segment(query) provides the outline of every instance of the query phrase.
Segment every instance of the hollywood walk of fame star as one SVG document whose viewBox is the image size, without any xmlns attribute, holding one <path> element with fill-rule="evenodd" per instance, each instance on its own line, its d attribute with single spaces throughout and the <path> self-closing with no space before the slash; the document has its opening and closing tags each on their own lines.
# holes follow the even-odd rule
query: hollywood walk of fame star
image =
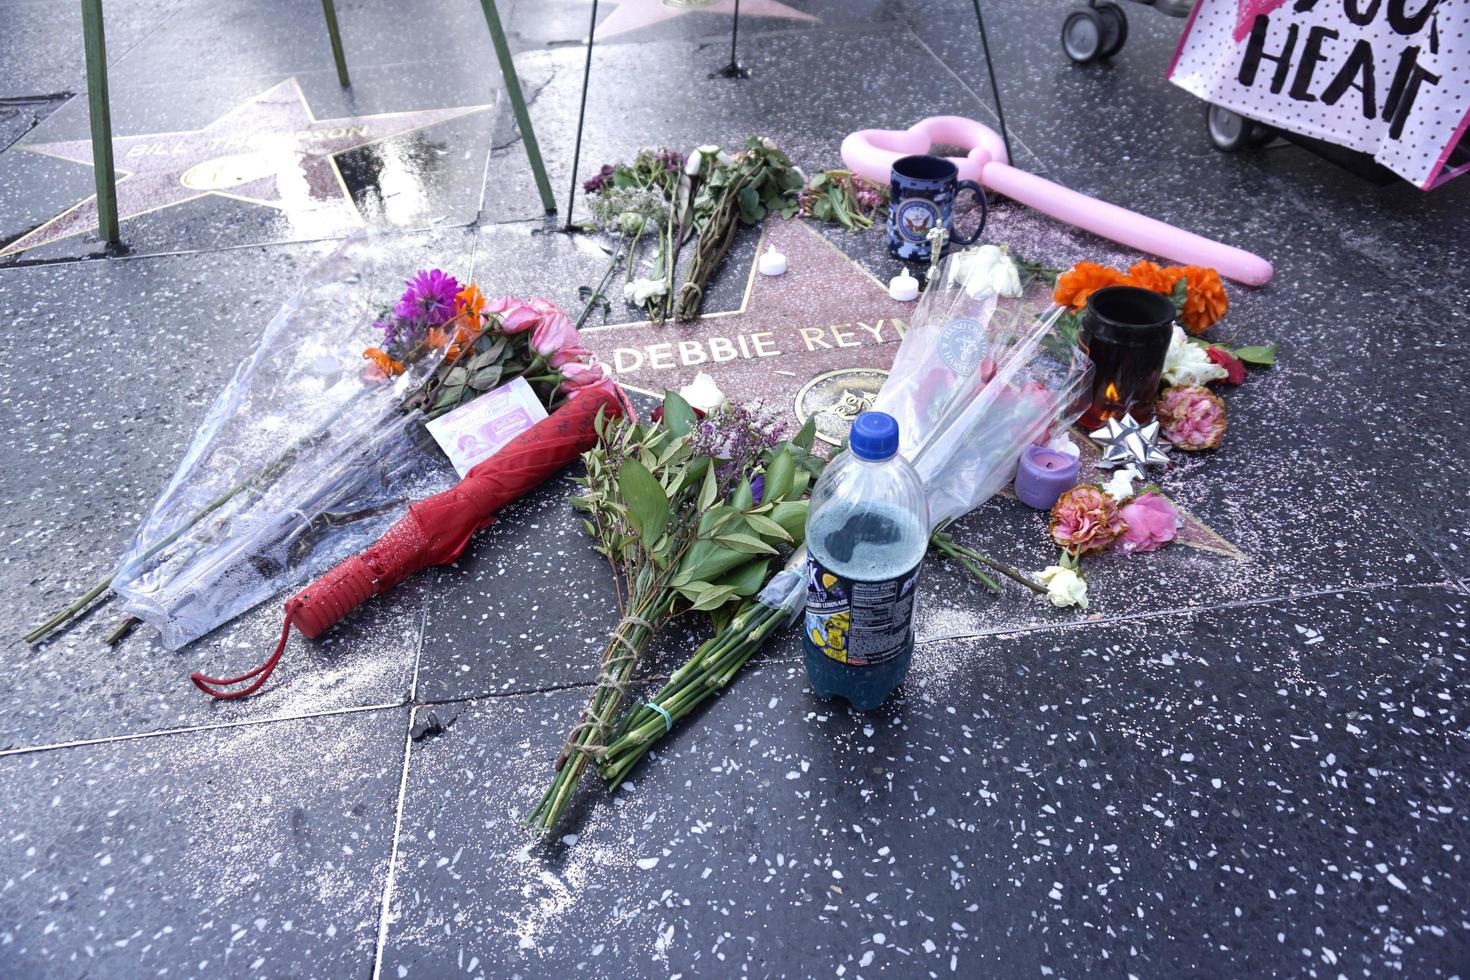
<svg viewBox="0 0 1470 980">
<path fill-rule="evenodd" d="M 596 38 L 611 37 L 698 11 L 734 15 L 735 0 L 616 0 L 617 8 L 596 27 Z M 818 23 L 818 18 L 776 0 L 741 0 L 740 16 L 776 17 Z"/>
<path fill-rule="evenodd" d="M 486 105 L 403 112 L 316 120 L 295 77 L 245 101 L 201 130 L 117 137 L 112 141 L 117 170 L 118 217 L 120 221 L 213 194 L 279 209 L 298 217 L 324 216 L 333 224 L 362 222 L 335 162 L 337 154 L 490 108 Z M 98 215 L 95 195 L 0 249 L 1 257 L 98 228 Z M 89 165 L 93 162 L 90 140 L 21 144 L 19 149 Z"/>
<path fill-rule="evenodd" d="M 788 272 L 776 278 L 758 275 L 753 261 L 740 307 L 734 311 L 706 313 L 691 324 L 638 322 L 581 328 L 582 345 L 609 365 L 625 387 L 654 395 L 689 384 L 700 371 L 710 373 L 727 395 L 743 402 L 758 400 L 769 406 L 789 406 L 799 421 L 816 414 L 819 431 L 829 443 L 837 443 L 855 415 L 870 406 L 909 325 L 916 304 L 891 300 L 883 284 L 801 219 L 766 221 L 757 255 L 771 245 L 789 257 Z M 1243 560 L 1247 555 L 1176 503 L 1182 523 L 1176 540 L 1191 547 Z M 1084 472 L 1092 482 L 1100 482 L 1096 449 L 1079 430 Z"/>
</svg>

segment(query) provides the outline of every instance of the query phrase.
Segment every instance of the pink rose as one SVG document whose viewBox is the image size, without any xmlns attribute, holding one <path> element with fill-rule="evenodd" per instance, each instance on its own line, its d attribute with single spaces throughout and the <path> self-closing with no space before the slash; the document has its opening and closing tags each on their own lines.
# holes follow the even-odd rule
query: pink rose
<svg viewBox="0 0 1470 980">
<path fill-rule="evenodd" d="M 1224 402 L 1207 388 L 1197 385 L 1185 385 L 1167 388 L 1161 393 L 1155 407 L 1162 433 L 1176 448 L 1185 451 L 1195 451 L 1214 448 L 1219 445 L 1227 426 Z"/>
<path fill-rule="evenodd" d="M 560 368 L 563 377 L 561 388 L 570 394 L 584 387 L 589 387 L 611 379 L 605 365 L 595 360 L 588 362 L 570 362 Z"/>
<path fill-rule="evenodd" d="M 1175 539 L 1179 521 L 1176 509 L 1168 500 L 1151 492 L 1136 497 L 1121 509 L 1121 516 L 1127 524 L 1121 538 L 1121 546 L 1125 553 L 1154 551 Z"/>
<path fill-rule="evenodd" d="M 484 308 L 484 312 L 495 316 L 499 319 L 501 331 L 507 334 L 516 334 L 532 328 L 540 319 L 539 313 L 529 304 L 512 296 L 503 296 L 487 303 Z"/>
<path fill-rule="evenodd" d="M 1076 555 L 1103 550 L 1124 532 L 1127 526 L 1113 499 L 1095 485 L 1083 484 L 1063 493 L 1052 509 L 1049 530 L 1053 539 L 1059 546 Z"/>
<path fill-rule="evenodd" d="M 562 348 L 551 355 L 549 362 L 552 368 L 559 369 L 574 362 L 585 362 L 591 359 L 591 352 L 576 344 Z"/>
<path fill-rule="evenodd" d="M 571 320 L 563 313 L 553 307 L 553 312 L 542 316 L 533 329 L 531 339 L 531 347 L 537 353 L 546 357 L 551 357 L 564 348 L 578 346 L 578 332 Z"/>
</svg>

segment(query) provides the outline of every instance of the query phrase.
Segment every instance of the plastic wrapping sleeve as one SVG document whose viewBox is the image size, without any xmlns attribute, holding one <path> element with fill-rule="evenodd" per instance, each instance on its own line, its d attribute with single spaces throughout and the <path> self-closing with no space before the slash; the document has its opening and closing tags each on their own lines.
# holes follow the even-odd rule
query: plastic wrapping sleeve
<svg viewBox="0 0 1470 980">
<path fill-rule="evenodd" d="M 401 401 L 424 382 L 438 362 L 437 352 L 414 360 L 392 381 L 364 374 L 363 349 L 383 342 L 372 321 L 402 291 L 403 253 L 390 237 L 364 231 L 349 238 L 305 276 L 303 284 L 278 311 L 210 407 L 170 481 L 136 531 L 113 579 L 126 612 L 158 628 L 165 647 L 177 649 L 287 588 L 303 583 L 379 538 L 407 502 L 447 486 L 446 472 L 417 446 L 422 418 L 400 412 Z"/>
<path fill-rule="evenodd" d="M 790 625 L 803 612 L 807 598 L 805 577 L 799 570 L 788 568 L 774 575 L 757 596 L 757 601 L 762 605 L 777 611 L 781 616 L 781 628 Z"/>
<path fill-rule="evenodd" d="M 1078 417 L 1092 368 L 1085 354 L 1056 327 L 1062 310 L 1050 304 L 1049 289 L 1033 285 L 1020 300 L 1000 300 L 985 282 L 954 267 L 959 254 L 945 258 L 919 305 L 874 407 L 895 417 L 900 425 L 902 454 L 914 465 L 925 486 L 932 526 L 937 527 L 976 508 L 1011 480 L 1021 451 L 1056 427 L 1068 425 Z"/>
<path fill-rule="evenodd" d="M 247 696 L 260 688 L 269 679 L 283 652 L 293 624 L 313 640 L 369 598 L 388 591 L 419 570 L 457 560 L 475 532 L 489 525 L 500 508 L 526 494 L 592 447 L 596 439 L 595 420 L 599 410 L 609 417 L 623 414 L 621 392 L 589 387 L 470 471 L 455 487 L 409 505 L 407 513 L 368 549 L 342 562 L 287 601 L 281 637 L 275 650 L 264 664 L 238 677 L 218 679 L 196 673 L 190 678 L 199 689 L 221 700 Z"/>
</svg>

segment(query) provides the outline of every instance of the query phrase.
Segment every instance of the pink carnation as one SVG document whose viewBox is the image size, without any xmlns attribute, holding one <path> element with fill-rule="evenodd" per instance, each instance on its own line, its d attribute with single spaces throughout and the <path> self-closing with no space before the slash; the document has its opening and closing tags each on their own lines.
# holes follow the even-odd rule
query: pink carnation
<svg viewBox="0 0 1470 980">
<path fill-rule="evenodd" d="M 1156 415 L 1161 424 L 1162 434 L 1177 448 L 1184 451 L 1197 451 L 1217 447 L 1227 427 L 1224 402 L 1203 386 L 1194 385 L 1168 387 L 1161 393 L 1155 407 Z"/>
<path fill-rule="evenodd" d="M 1113 499 L 1095 485 L 1083 484 L 1063 493 L 1052 509 L 1049 531 L 1053 539 L 1059 546 L 1076 555 L 1103 550 L 1124 532 L 1127 526 Z"/>
<path fill-rule="evenodd" d="M 1127 525 L 1120 540 L 1122 549 L 1128 553 L 1154 551 L 1175 539 L 1179 522 L 1176 509 L 1168 500 L 1150 491 L 1137 497 L 1121 508 L 1120 514 Z"/>
</svg>

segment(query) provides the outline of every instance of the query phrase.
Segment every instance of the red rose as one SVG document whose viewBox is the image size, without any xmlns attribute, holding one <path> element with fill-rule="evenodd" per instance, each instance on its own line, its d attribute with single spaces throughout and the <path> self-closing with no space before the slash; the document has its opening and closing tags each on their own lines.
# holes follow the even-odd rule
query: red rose
<svg viewBox="0 0 1470 980">
<path fill-rule="evenodd" d="M 1215 346 L 1209 346 L 1206 351 L 1210 360 L 1217 365 L 1223 367 L 1227 372 L 1226 382 L 1232 385 L 1239 385 L 1246 379 L 1246 368 L 1242 361 L 1222 348 Z"/>
</svg>

